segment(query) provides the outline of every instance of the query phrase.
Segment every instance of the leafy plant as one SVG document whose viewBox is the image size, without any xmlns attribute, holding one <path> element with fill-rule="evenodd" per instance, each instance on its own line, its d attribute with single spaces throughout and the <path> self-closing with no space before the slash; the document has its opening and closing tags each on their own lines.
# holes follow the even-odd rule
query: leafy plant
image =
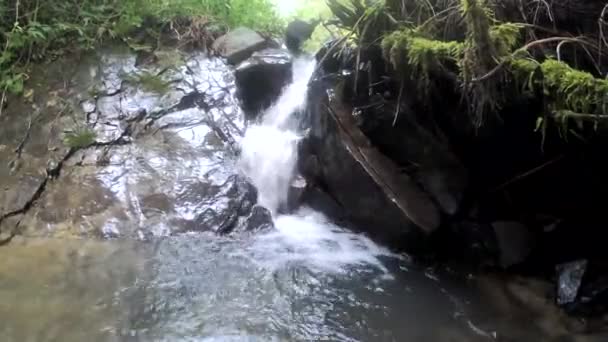
<svg viewBox="0 0 608 342">
<path fill-rule="evenodd" d="M 23 83 L 27 78 L 26 67 L 29 63 L 39 61 L 63 53 L 65 48 L 76 49 L 91 49 L 106 40 L 115 39 L 127 40 L 133 36 L 136 31 L 159 35 L 164 30 L 177 33 L 181 37 L 195 43 L 206 37 L 205 32 L 217 23 L 221 26 L 230 27 L 244 25 L 262 31 L 274 33 L 281 31 L 283 24 L 270 0 L 78 0 L 0 0 L 0 95 L 8 92 L 18 94 L 23 90 Z M 130 41 L 130 45 L 136 46 L 138 41 Z"/>
</svg>

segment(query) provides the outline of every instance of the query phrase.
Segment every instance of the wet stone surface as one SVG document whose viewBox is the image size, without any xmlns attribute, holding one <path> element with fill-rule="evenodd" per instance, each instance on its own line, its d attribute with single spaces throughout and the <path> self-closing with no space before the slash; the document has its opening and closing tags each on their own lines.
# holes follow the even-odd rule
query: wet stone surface
<svg viewBox="0 0 608 342">
<path fill-rule="evenodd" d="M 118 238 L 123 237 L 143 239 L 193 231 L 209 231 L 228 233 L 241 226 L 252 226 L 247 221 L 256 202 L 257 193 L 234 168 L 238 143 L 245 129 L 242 116 L 236 101 L 232 71 L 222 62 L 197 53 L 186 54 L 176 51 L 165 51 L 152 63 L 136 65 L 136 54 L 120 46 L 101 50 L 78 61 L 70 60 L 43 66 L 32 81 L 32 96 L 11 101 L 0 120 L 0 229 L 6 233 L 18 227 L 20 234 L 27 236 L 62 236 Z M 78 137 L 76 146 L 68 140 L 68 136 Z"/>
</svg>

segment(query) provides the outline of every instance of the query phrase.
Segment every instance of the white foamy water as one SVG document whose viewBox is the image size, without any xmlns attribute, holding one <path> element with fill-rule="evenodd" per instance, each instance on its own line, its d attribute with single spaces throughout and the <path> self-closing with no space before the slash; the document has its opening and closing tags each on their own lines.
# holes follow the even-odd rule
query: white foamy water
<svg viewBox="0 0 608 342">
<path fill-rule="evenodd" d="M 382 257 L 401 258 L 387 249 L 376 244 L 364 235 L 353 233 L 332 223 L 323 215 L 308 208 L 302 208 L 292 215 L 281 215 L 275 219 L 276 230 L 257 236 L 255 241 L 250 251 L 255 255 L 256 261 L 266 268 L 275 269 L 280 269 L 292 264 L 299 264 L 314 270 L 335 273 L 342 273 L 348 271 L 354 266 L 372 267 L 388 276 L 389 272 L 381 261 Z"/>
<path fill-rule="evenodd" d="M 295 124 L 292 119 L 294 113 L 305 108 L 308 82 L 315 68 L 315 61 L 308 59 L 296 59 L 293 64 L 293 83 L 286 87 L 277 102 L 268 109 L 263 115 L 261 124 L 249 127 L 241 143 L 242 147 L 241 164 L 243 169 L 257 188 L 259 193 L 259 203 L 268 208 L 271 212 L 276 213 L 281 204 L 285 203 L 289 186 L 292 179 L 297 161 L 297 144 L 300 137 L 295 130 Z"/>
<path fill-rule="evenodd" d="M 261 123 L 250 127 L 242 141 L 241 167 L 259 191 L 259 203 L 269 209 L 275 217 L 275 230 L 259 236 L 253 248 L 256 258 L 267 266 L 279 268 L 288 263 L 302 263 L 309 267 L 338 273 L 353 265 L 367 265 L 388 273 L 378 257 L 393 255 L 364 236 L 355 234 L 333 224 L 324 216 L 310 209 L 304 208 L 291 215 L 276 216 L 280 206 L 286 202 L 289 186 L 293 178 L 298 158 L 297 145 L 300 138 L 296 130 L 297 124 L 294 119 L 294 113 L 305 108 L 308 83 L 315 68 L 315 60 L 305 59 L 295 59 L 293 66 L 294 82 L 286 87 L 276 103 L 269 108 L 263 115 Z"/>
</svg>

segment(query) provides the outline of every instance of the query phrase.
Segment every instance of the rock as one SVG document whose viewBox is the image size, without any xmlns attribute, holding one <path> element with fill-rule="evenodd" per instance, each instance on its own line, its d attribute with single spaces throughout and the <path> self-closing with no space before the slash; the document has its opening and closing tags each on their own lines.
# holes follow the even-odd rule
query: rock
<svg viewBox="0 0 608 342">
<path fill-rule="evenodd" d="M 582 282 L 582 280 L 587 268 L 587 260 L 580 260 L 573 262 L 557 265 L 556 270 L 558 278 L 557 283 L 557 301 L 558 305 L 562 306 L 573 303 L 576 301 Z"/>
<path fill-rule="evenodd" d="M 459 210 L 469 183 L 467 170 L 462 162 L 452 151 L 450 146 L 440 134 L 434 133 L 432 126 L 406 105 L 402 104 L 402 111 L 396 125 L 392 124 L 395 116 L 394 110 L 388 110 L 383 107 L 372 107 L 362 110 L 359 116 L 360 128 L 377 148 L 399 165 L 424 188 L 427 193 L 439 204 L 442 211 L 451 216 L 455 215 Z M 380 100 L 370 99 L 369 102 L 376 102 Z"/>
<path fill-rule="evenodd" d="M 281 208 L 281 211 L 284 211 L 288 213 L 293 211 L 301 205 L 303 200 L 303 196 L 305 192 L 307 187 L 307 183 L 306 179 L 299 175 L 292 180 L 289 188 L 287 197 L 287 201 L 284 208 Z"/>
<path fill-rule="evenodd" d="M 529 230 L 525 225 L 518 222 L 512 222 L 502 221 L 492 223 L 499 251 L 499 262 L 502 267 L 505 268 L 518 264 L 526 260 L 532 250 L 533 240 L 533 236 Z"/>
<path fill-rule="evenodd" d="M 271 228 L 273 225 L 272 215 L 270 211 L 262 206 L 257 205 L 253 207 L 253 208 L 249 217 L 247 218 L 245 227 L 246 231 L 254 231 Z"/>
<path fill-rule="evenodd" d="M 265 39 L 258 33 L 248 28 L 243 27 L 239 27 L 218 38 L 213 44 L 212 49 L 227 59 L 229 64 L 236 65 L 250 57 L 255 52 L 274 46 L 273 42 Z"/>
<path fill-rule="evenodd" d="M 206 231 L 211 230 L 221 234 L 228 234 L 235 230 L 242 222 L 245 219 L 251 215 L 257 202 L 258 192 L 254 186 L 241 176 L 233 175 L 229 179 L 221 192 L 215 195 L 216 199 L 216 203 L 198 216 L 195 221 L 200 230 Z"/>
<path fill-rule="evenodd" d="M 320 22 L 320 20 L 314 20 L 309 23 L 298 19 L 296 19 L 288 24 L 286 31 L 285 39 L 285 43 L 288 49 L 293 52 L 299 52 L 302 44 L 303 43 L 310 38 L 316 27 Z"/>
<path fill-rule="evenodd" d="M 437 237 L 437 241 L 434 247 L 440 253 L 449 258 L 456 255 L 462 260 L 474 265 L 495 267 L 500 257 L 500 251 L 492 225 L 476 221 L 464 220 L 450 225 L 450 229 L 444 232 Z"/>
<path fill-rule="evenodd" d="M 339 43 L 339 39 L 332 39 L 323 44 L 323 45 L 315 55 L 317 61 L 324 74 L 329 74 L 336 73 L 343 69 L 353 70 L 356 58 L 356 53 L 348 46 L 341 48 L 333 48 L 335 44 Z"/>
<path fill-rule="evenodd" d="M 237 87 L 237 95 L 241 102 L 241 107 L 250 117 L 256 114 L 261 110 L 268 108 L 280 95 L 282 90 L 292 79 L 292 59 L 288 52 L 284 50 L 274 49 L 268 49 L 254 53 L 252 57 L 240 64 L 235 71 L 235 79 Z"/>
<path fill-rule="evenodd" d="M 345 221 L 345 210 L 338 202 L 327 193 L 317 186 L 314 186 L 309 184 L 302 195 L 301 199 L 302 203 L 314 210 L 322 213 L 331 218 L 336 222 Z"/>
<path fill-rule="evenodd" d="M 340 101 L 340 93 L 330 97 L 332 85 L 328 85 L 323 81 L 314 81 L 309 90 L 307 118 L 311 136 L 306 140 L 311 146 L 301 150 L 308 150 L 318 158 L 320 169 L 319 179 L 330 194 L 343 207 L 346 219 L 359 228 L 388 243 L 402 247 L 416 248 L 424 236 L 433 232 L 439 227 L 441 220 L 440 211 L 428 195 L 406 174 L 402 173 L 392 161 L 372 146 L 367 138 L 356 125 L 351 114 L 353 110 Z"/>
</svg>

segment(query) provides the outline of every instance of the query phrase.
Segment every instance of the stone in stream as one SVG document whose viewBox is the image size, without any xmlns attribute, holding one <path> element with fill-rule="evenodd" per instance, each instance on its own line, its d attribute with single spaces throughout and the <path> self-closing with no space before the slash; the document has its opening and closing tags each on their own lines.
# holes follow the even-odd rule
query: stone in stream
<svg viewBox="0 0 608 342">
<path fill-rule="evenodd" d="M 557 303 L 561 306 L 573 303 L 576 301 L 583 278 L 587 269 L 587 260 L 580 260 L 573 262 L 557 265 L 556 270 L 558 278 L 557 281 Z"/>
<path fill-rule="evenodd" d="M 215 196 L 217 198 L 216 202 L 201 213 L 195 220 L 197 229 L 203 231 L 207 231 L 211 230 L 220 234 L 227 234 L 237 231 L 252 231 L 267 228 L 273 226 L 272 216 L 266 208 L 257 205 L 258 191 L 249 181 L 242 177 L 237 175 L 232 175 L 227 181 L 222 188 Z"/>
<path fill-rule="evenodd" d="M 267 40 L 258 33 L 257 32 L 245 27 L 239 27 L 218 38 L 213 44 L 212 49 L 218 53 L 223 57 L 226 58 L 229 64 L 236 65 L 250 57 L 254 52 L 262 50 L 266 48 L 277 47 L 275 43 L 271 40 Z"/>
<path fill-rule="evenodd" d="M 246 231 L 254 231 L 261 230 L 273 227 L 273 223 L 272 216 L 271 212 L 267 209 L 259 205 L 256 205 L 252 208 L 251 213 L 247 219 L 246 218 L 246 223 L 245 227 Z"/>
<path fill-rule="evenodd" d="M 286 50 L 274 49 L 267 49 L 262 51 L 254 53 L 252 57 L 240 64 L 235 71 L 235 78 L 237 89 L 237 95 L 240 100 L 242 109 L 251 117 L 270 106 L 280 95 L 283 88 L 292 81 L 292 59 L 290 54 Z"/>
<path fill-rule="evenodd" d="M 320 22 L 322 20 L 315 20 L 308 22 L 297 19 L 288 24 L 286 31 L 285 38 L 285 44 L 289 50 L 295 53 L 299 52 L 302 44 L 311 37 L 316 27 Z"/>
</svg>

